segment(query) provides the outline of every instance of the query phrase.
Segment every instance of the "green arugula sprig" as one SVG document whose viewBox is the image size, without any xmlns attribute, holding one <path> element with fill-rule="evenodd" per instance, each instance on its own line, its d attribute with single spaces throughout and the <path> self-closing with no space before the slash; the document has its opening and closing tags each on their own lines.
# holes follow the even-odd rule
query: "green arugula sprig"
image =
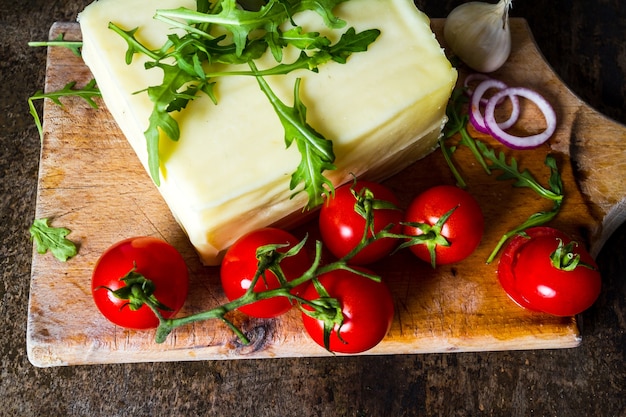
<svg viewBox="0 0 626 417">
<path fill-rule="evenodd" d="M 155 50 L 149 49 L 136 38 L 137 28 L 126 30 L 110 22 L 109 27 L 127 42 L 126 62 L 130 65 L 135 54 L 143 54 L 152 60 L 145 64 L 147 68 L 159 68 L 164 72 L 161 85 L 147 87 L 146 91 L 154 106 L 145 133 L 150 174 L 155 184 L 160 185 L 159 137 L 162 133 L 175 142 L 180 138 L 179 125 L 171 113 L 184 110 L 191 100 L 203 92 L 217 105 L 217 99 L 212 89 L 220 76 L 254 76 L 277 114 L 285 131 L 285 142 L 288 147 L 294 140 L 301 155 L 301 163 L 293 174 L 290 186 L 296 193 L 305 191 L 309 199 L 306 207 L 311 208 L 322 203 L 324 195 L 332 191 L 332 185 L 324 175 L 325 171 L 335 169 L 332 141 L 325 138 L 306 122 L 306 107 L 300 99 L 300 79 L 295 82 L 293 107 L 280 101 L 264 78 L 270 75 L 281 75 L 302 69 L 317 72 L 318 67 L 330 61 L 344 64 L 352 53 L 366 51 L 368 47 L 380 34 L 380 30 L 372 29 L 358 33 L 349 27 L 335 44 L 317 32 L 304 32 L 293 20 L 294 14 L 309 9 L 320 15 L 327 26 L 336 29 L 344 27 L 347 23 L 333 15 L 332 9 L 343 0 L 290 1 L 270 0 L 257 11 L 238 8 L 235 0 L 222 0 L 214 3 L 198 2 L 197 11 L 184 8 L 169 10 L 157 10 L 155 17 L 182 31 L 183 35 L 172 33 L 161 47 Z M 254 63 L 269 49 L 277 62 L 275 66 L 259 70 Z M 232 71 L 216 71 L 212 64 L 247 64 L 250 70 Z M 302 51 L 293 62 L 283 62 L 283 49 L 288 46 L 294 47 Z M 289 22 L 294 27 L 283 32 L 280 27 Z M 230 33 L 232 41 L 227 41 L 223 31 Z M 219 31 L 212 30 L 219 25 Z"/>
<path fill-rule="evenodd" d="M 548 189 L 541 185 L 528 170 L 520 171 L 516 159 L 511 157 L 507 163 L 506 155 L 502 151 L 496 154 L 495 150 L 488 147 L 482 142 L 478 141 L 477 145 L 483 156 L 490 162 L 490 166 L 492 170 L 498 170 L 502 172 L 497 178 L 499 180 L 514 180 L 513 187 L 521 187 L 530 188 L 543 198 L 553 202 L 552 210 L 533 213 L 527 220 L 503 235 L 487 259 L 487 263 L 492 262 L 499 251 L 507 240 L 513 236 L 531 227 L 540 226 L 554 219 L 560 210 L 564 199 L 564 193 L 562 181 L 555 158 L 551 155 L 547 155 L 545 161 L 545 165 L 549 168 L 551 173 L 548 182 Z"/>
<path fill-rule="evenodd" d="M 276 96 L 263 77 L 257 75 L 257 80 L 262 90 L 268 98 L 279 118 L 285 132 L 284 140 L 288 149 L 295 139 L 299 152 L 303 155 L 297 169 L 292 175 L 289 189 L 294 190 L 300 183 L 304 183 L 304 188 L 308 195 L 308 201 L 311 206 L 316 206 L 322 203 L 322 196 L 329 193 L 333 186 L 331 182 L 322 174 L 327 170 L 335 169 L 333 162 L 335 158 L 332 142 L 326 139 L 306 122 L 306 108 L 299 98 L 300 79 L 296 80 L 294 92 L 294 106 L 290 107 L 285 104 Z"/>
<path fill-rule="evenodd" d="M 101 97 L 101 93 L 96 85 L 96 81 L 93 79 L 82 88 L 75 89 L 76 82 L 74 81 L 67 83 L 62 89 L 46 93 L 41 90 L 37 91 L 33 96 L 29 97 L 28 102 L 29 110 L 34 120 L 40 136 L 40 140 L 43 140 L 43 130 L 42 123 L 34 103 L 35 100 L 43 99 L 47 98 L 53 101 L 56 105 L 63 106 L 60 98 L 72 96 L 79 97 L 86 101 L 92 108 L 97 109 L 99 105 L 93 100 L 97 97 Z"/>
<path fill-rule="evenodd" d="M 49 218 L 42 218 L 40 219 L 35 219 L 29 230 L 32 239 L 36 245 L 36 249 L 39 254 L 44 254 L 49 251 L 59 260 L 64 262 L 77 254 L 77 246 L 70 240 L 65 237 L 72 231 L 63 227 L 53 227 L 48 224 Z"/>
<path fill-rule="evenodd" d="M 554 156 L 548 154 L 545 160 L 545 164 L 550 170 L 551 174 L 548 181 L 548 189 L 541 185 L 527 169 L 520 172 L 517 161 L 514 157 L 510 157 L 508 163 L 506 154 L 502 151 L 496 153 L 495 149 L 489 148 L 484 142 L 477 142 L 477 146 L 483 156 L 490 161 L 492 170 L 493 168 L 502 172 L 497 178 L 499 180 L 515 180 L 514 187 L 525 187 L 530 188 L 544 198 L 560 204 L 563 199 L 563 186 L 561 177 Z"/>
</svg>

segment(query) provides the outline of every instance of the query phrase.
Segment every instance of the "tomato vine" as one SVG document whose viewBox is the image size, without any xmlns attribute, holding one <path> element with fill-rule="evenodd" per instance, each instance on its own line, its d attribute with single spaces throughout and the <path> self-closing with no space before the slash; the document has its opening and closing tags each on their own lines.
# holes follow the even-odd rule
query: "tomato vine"
<svg viewBox="0 0 626 417">
<path fill-rule="evenodd" d="M 284 258 L 293 256 L 302 250 L 307 240 L 306 236 L 300 243 L 284 253 L 278 252 L 276 245 L 267 245 L 260 247 L 257 251 L 257 257 L 259 261 L 257 272 L 249 290 L 243 296 L 209 310 L 183 317 L 173 318 L 164 318 L 156 308 L 152 308 L 160 323 L 156 332 L 155 339 L 156 343 L 163 343 L 169 335 L 175 328 L 195 322 L 214 319 L 218 319 L 225 323 L 238 337 L 245 344 L 249 343 L 248 337 L 233 322 L 226 317 L 227 313 L 255 302 L 275 297 L 285 297 L 302 305 L 307 305 L 319 315 L 336 322 L 342 319 L 336 312 L 336 301 L 327 297 L 323 299 L 323 303 L 318 300 L 307 300 L 292 293 L 293 289 L 322 275 L 337 270 L 347 270 L 359 275 L 365 276 L 375 281 L 382 280 L 379 276 L 364 272 L 349 265 L 346 257 L 327 264 L 322 264 L 322 243 L 318 240 L 315 245 L 315 254 L 311 266 L 303 275 L 291 281 L 284 281 L 279 288 L 256 292 L 252 290 L 257 280 L 268 270 L 280 271 L 280 263 Z M 356 253 L 375 240 L 380 238 L 387 232 L 382 232 L 369 238 L 365 239 L 355 248 L 354 253 Z"/>
</svg>

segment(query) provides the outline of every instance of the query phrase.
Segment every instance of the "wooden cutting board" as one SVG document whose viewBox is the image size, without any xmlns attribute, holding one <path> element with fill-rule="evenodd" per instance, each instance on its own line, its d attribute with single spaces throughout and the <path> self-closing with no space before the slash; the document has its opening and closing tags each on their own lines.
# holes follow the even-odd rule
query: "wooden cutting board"
<svg viewBox="0 0 626 417">
<path fill-rule="evenodd" d="M 98 313 L 90 295 L 91 270 L 101 253 L 116 241 L 136 235 L 159 236 L 177 247 L 187 261 L 191 275 L 191 294 L 181 314 L 189 314 L 214 307 L 224 302 L 216 267 L 204 267 L 102 102 L 96 111 L 78 98 L 66 98 L 62 108 L 46 100 L 44 107 L 44 129 L 38 187 L 36 218 L 49 217 L 53 226 L 62 226 L 73 230 L 68 237 L 79 244 L 79 255 L 65 263 L 34 251 L 28 317 L 27 346 L 29 359 L 36 367 L 104 363 L 321 356 L 330 354 L 309 340 L 302 327 L 296 310 L 277 320 L 256 320 L 237 315 L 236 320 L 253 342 L 244 347 L 220 321 L 204 322 L 176 329 L 163 345 L 154 343 L 154 331 L 130 331 L 112 325 Z M 576 347 L 582 339 L 575 317 L 557 318 L 521 309 L 506 296 L 496 279 L 497 262 L 488 265 L 484 262 L 501 235 L 534 212 L 551 208 L 531 191 L 515 188 L 483 173 L 464 149 L 454 154 L 472 194 L 477 197 L 485 213 L 487 227 L 482 244 L 473 256 L 458 264 L 434 269 L 403 251 L 371 267 L 388 281 L 395 298 L 396 317 L 386 339 L 366 355 Z M 543 162 L 548 151 L 556 155 L 568 196 L 561 214 L 550 224 L 587 243 L 596 254 L 607 236 L 624 220 L 624 197 L 626 193 L 626 128 L 598 114 L 574 95 L 553 72 L 539 52 L 524 19 L 512 19 L 513 52 L 508 63 L 494 75 L 511 85 L 529 86 L 541 92 L 556 108 L 560 125 L 550 143 L 535 150 L 519 152 L 505 151 L 545 183 L 549 173 Z M 405 207 L 416 194 L 432 185 L 455 182 L 439 150 L 387 181 Z M 80 59 L 64 48 L 49 48 L 45 91 L 58 90 L 71 80 L 84 85 L 93 77 Z M 51 29 L 50 40 L 65 32 L 65 39 L 81 39 L 77 23 L 57 23 Z M 308 231 L 313 239 L 318 237 L 314 221 L 293 231 L 300 237 Z M 528 105 L 523 116 L 528 125 L 543 123 Z M 443 20 L 433 19 L 433 28 L 440 40 Z M 498 146 L 493 140 L 475 132 L 476 137 Z"/>
</svg>

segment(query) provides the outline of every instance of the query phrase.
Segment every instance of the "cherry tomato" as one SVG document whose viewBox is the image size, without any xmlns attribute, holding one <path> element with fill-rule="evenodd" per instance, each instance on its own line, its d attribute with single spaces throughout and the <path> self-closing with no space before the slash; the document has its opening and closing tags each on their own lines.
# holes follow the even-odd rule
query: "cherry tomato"
<svg viewBox="0 0 626 417">
<path fill-rule="evenodd" d="M 564 233 L 550 227 L 536 227 L 526 230 L 526 236 L 520 235 L 515 236 L 504 250 L 498 265 L 498 278 L 505 291 L 516 303 L 525 308 L 558 316 L 572 316 L 580 313 L 590 307 L 598 297 L 601 289 L 601 277 L 595 262 L 588 252 Z M 557 248 L 565 249 L 566 260 L 579 257 L 579 263 L 571 270 L 556 267 L 551 258 Z"/>
<path fill-rule="evenodd" d="M 288 245 L 277 250 L 284 253 L 299 243 L 298 239 L 288 232 L 277 228 L 268 227 L 256 230 L 246 234 L 237 240 L 226 253 L 221 265 L 220 273 L 222 286 L 227 297 L 231 301 L 244 295 L 252 283 L 258 268 L 258 260 L 255 253 L 259 247 L 272 244 L 283 244 Z M 293 304 L 287 297 L 273 297 L 240 307 L 240 311 L 250 316 L 258 318 L 270 318 L 278 316 L 290 310 Z M 291 281 L 303 275 L 310 266 L 309 256 L 303 248 L 297 254 L 283 259 L 280 263 L 281 269 L 287 281 Z M 275 274 L 270 271 L 266 271 L 265 278 L 260 277 L 253 288 L 255 292 L 279 288 L 281 285 Z M 292 293 L 296 294 L 303 288 L 295 288 Z"/>
<path fill-rule="evenodd" d="M 160 313 L 166 318 L 173 317 L 180 309 L 186 300 L 188 289 L 188 270 L 183 258 L 175 248 L 165 241 L 152 237 L 133 237 L 119 242 L 111 246 L 101 255 L 94 268 L 92 278 L 92 293 L 96 306 L 105 317 L 113 323 L 126 328 L 139 329 L 157 328 L 159 321 L 157 317 L 145 303 L 135 310 L 131 300 L 117 298 L 114 292 L 130 292 L 131 285 L 127 285 L 122 279 L 132 271 L 144 278 L 135 276 L 138 280 L 133 285 L 143 287 L 146 296 L 152 295 L 154 300 L 167 308 L 160 308 Z M 155 287 L 152 293 L 151 284 Z M 144 281 L 149 279 L 150 283 Z"/>
<path fill-rule="evenodd" d="M 392 296 L 387 286 L 382 282 L 377 282 L 369 278 L 347 270 L 335 270 L 319 277 L 319 281 L 329 296 L 338 300 L 343 318 L 343 325 L 335 324 L 330 334 L 328 350 L 339 353 L 358 353 L 366 351 L 377 345 L 387 334 L 392 324 L 394 313 L 394 306 Z M 302 317 L 306 331 L 314 341 L 322 347 L 326 347 L 324 341 L 324 321 L 318 318 L 314 318 L 303 312 Z M 302 297 L 307 300 L 313 300 L 321 298 L 315 286 L 311 282 Z M 312 310 L 311 306 L 303 305 L 303 309 Z M 374 273 L 365 269 L 360 270 L 372 274 Z"/>
<path fill-rule="evenodd" d="M 360 243 L 365 232 L 366 224 L 365 216 L 360 214 L 357 210 L 364 210 L 365 205 L 373 204 L 373 232 L 377 233 L 392 224 L 391 232 L 400 233 L 403 214 L 401 210 L 387 207 L 398 207 L 398 201 L 393 192 L 383 185 L 366 181 L 358 181 L 337 188 L 333 197 L 329 198 L 321 208 L 319 218 L 319 224 L 322 240 L 331 253 L 338 258 L 342 258 L 350 252 Z M 396 238 L 383 238 L 368 245 L 348 262 L 355 265 L 362 265 L 374 262 L 389 254 L 397 244 Z M 373 236 L 371 230 L 367 236 Z M 354 205 L 361 205 L 360 209 Z"/>
<path fill-rule="evenodd" d="M 432 264 L 432 266 L 455 263 L 461 261 L 473 253 L 478 246 L 482 238 L 484 230 L 484 218 L 481 208 L 473 196 L 466 191 L 455 186 L 445 185 L 439 185 L 431 188 L 418 195 L 411 203 L 406 211 L 405 222 L 403 233 L 410 236 L 431 235 L 432 239 L 408 246 L 410 250 L 419 258 Z M 423 225 L 417 228 L 415 224 Z"/>
</svg>

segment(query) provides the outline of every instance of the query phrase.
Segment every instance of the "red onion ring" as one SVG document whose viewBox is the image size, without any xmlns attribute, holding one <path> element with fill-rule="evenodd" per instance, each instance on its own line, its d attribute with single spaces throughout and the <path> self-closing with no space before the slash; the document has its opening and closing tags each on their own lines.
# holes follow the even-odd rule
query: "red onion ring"
<svg viewBox="0 0 626 417">
<path fill-rule="evenodd" d="M 501 90 L 495 94 L 489 99 L 485 110 L 484 121 L 485 125 L 489 132 L 493 137 L 512 149 L 528 149 L 535 148 L 546 142 L 556 130 L 557 122 L 555 111 L 546 99 L 538 93 L 530 89 L 522 87 L 509 87 Z M 542 132 L 538 134 L 529 136 L 514 136 L 504 131 L 496 121 L 494 113 L 497 102 L 507 96 L 524 97 L 534 103 L 541 111 L 546 121 L 546 129 Z"/>
<path fill-rule="evenodd" d="M 488 90 L 494 88 L 500 91 L 505 90 L 509 88 L 504 82 L 487 77 L 475 88 L 471 96 L 470 103 L 469 119 L 476 130 L 483 133 L 492 134 L 485 123 L 484 117 L 480 110 L 481 103 L 490 102 L 483 97 Z M 520 113 L 518 98 L 514 95 L 509 94 L 499 95 L 498 100 L 494 103 L 499 104 L 507 97 L 511 100 L 512 110 L 507 120 L 497 124 L 501 129 L 507 129 L 513 126 L 516 122 Z M 475 79 L 483 78 L 476 76 Z"/>
<path fill-rule="evenodd" d="M 464 88 L 466 89 L 466 93 L 470 96 L 473 94 L 473 90 L 470 88 L 470 84 L 475 81 L 479 81 L 481 82 L 492 78 L 487 75 L 482 73 L 473 73 L 466 76 L 464 82 Z M 485 103 L 483 104 L 486 104 L 486 100 Z"/>
</svg>

